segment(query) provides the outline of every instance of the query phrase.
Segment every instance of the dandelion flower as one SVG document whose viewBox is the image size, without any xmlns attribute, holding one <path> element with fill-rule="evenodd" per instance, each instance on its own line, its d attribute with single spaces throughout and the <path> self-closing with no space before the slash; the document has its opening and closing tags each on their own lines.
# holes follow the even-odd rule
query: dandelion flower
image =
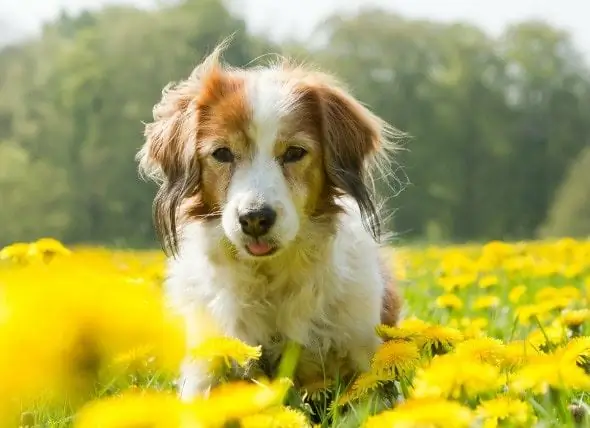
<svg viewBox="0 0 590 428">
<path fill-rule="evenodd" d="M 71 255 L 71 251 L 65 247 L 62 243 L 52 238 L 43 238 L 38 240 L 30 245 L 29 254 L 33 257 L 40 257 L 46 262 L 50 261 L 56 256 L 67 256 Z"/>
<path fill-rule="evenodd" d="M 369 418 L 364 424 L 364 428 L 387 428 L 391 427 L 402 428 L 465 428 L 470 426 L 474 419 L 473 412 L 468 408 L 456 402 L 442 399 L 410 399 L 402 403 L 392 410 L 385 411 Z"/>
<path fill-rule="evenodd" d="M 382 344 L 375 353 L 372 362 L 372 371 L 378 373 L 388 373 L 393 377 L 402 375 L 414 369 L 418 363 L 420 358 L 419 350 L 415 343 L 409 342 L 388 341 Z"/>
<path fill-rule="evenodd" d="M 388 326 L 389 325 L 380 325 L 376 328 L 376 332 L 378 336 L 385 340 L 402 341 L 413 341 L 418 337 L 418 333 L 404 328 Z"/>
<path fill-rule="evenodd" d="M 499 369 L 493 365 L 477 361 L 454 354 L 448 354 L 441 356 L 435 356 L 430 365 L 424 368 L 418 369 L 414 379 L 412 396 L 416 398 L 456 398 L 467 397 L 472 398 L 484 393 L 498 390 L 501 385 Z"/>
<path fill-rule="evenodd" d="M 311 426 L 307 418 L 302 412 L 286 407 L 280 407 L 260 413 L 240 419 L 240 427 L 245 428 L 306 428 Z"/>
<path fill-rule="evenodd" d="M 500 299 L 496 296 L 490 295 L 485 296 L 481 296 L 477 298 L 473 304 L 473 309 L 478 310 L 489 309 L 497 307 L 500 303 Z"/>
<path fill-rule="evenodd" d="M 209 397 L 196 399 L 189 406 L 191 412 L 198 416 L 198 420 L 205 421 L 208 426 L 222 426 L 226 423 L 239 420 L 248 416 L 254 415 L 273 407 L 280 406 L 287 392 L 291 386 L 291 382 L 284 377 L 269 383 L 252 383 L 241 381 L 222 384 L 211 391 Z"/>
<path fill-rule="evenodd" d="M 499 283 L 498 277 L 495 275 L 489 275 L 482 277 L 479 282 L 479 287 L 483 289 L 486 289 L 496 285 Z"/>
<path fill-rule="evenodd" d="M 470 339 L 458 344 L 454 352 L 459 357 L 477 360 L 489 364 L 497 365 L 502 358 L 505 346 L 501 340 L 489 337 L 478 338 Z"/>
<path fill-rule="evenodd" d="M 0 250 L 0 260 L 7 260 L 11 261 L 15 263 L 19 263 L 24 264 L 28 260 L 29 256 L 29 252 L 30 246 L 26 243 L 15 243 L 5 247 Z"/>
<path fill-rule="evenodd" d="M 562 350 L 549 354 L 537 355 L 529 358 L 526 364 L 515 373 L 511 383 L 511 388 L 516 392 L 522 392 L 530 390 L 536 393 L 544 394 L 548 391 L 550 387 L 555 389 L 578 390 L 586 390 L 590 389 L 590 378 L 583 369 L 577 366 L 575 362 L 570 359 L 568 354 Z"/>
<path fill-rule="evenodd" d="M 464 338 L 461 332 L 455 328 L 428 323 L 422 320 L 416 319 L 408 319 L 400 322 L 399 327 L 405 330 L 417 334 L 416 342 L 418 346 L 433 353 L 443 353 L 448 351 L 457 343 L 463 340 Z"/>
<path fill-rule="evenodd" d="M 392 380 L 388 378 L 386 379 L 380 374 L 373 372 L 368 372 L 366 373 L 362 373 L 356 378 L 354 382 L 341 396 L 338 401 L 338 405 L 343 405 L 352 401 L 358 400 L 375 390 L 385 383 Z"/>
<path fill-rule="evenodd" d="M 558 326 L 549 326 L 542 329 L 537 329 L 530 333 L 527 338 L 528 342 L 532 344 L 535 348 L 543 350 L 560 344 L 567 340 L 567 336 L 565 330 Z"/>
<path fill-rule="evenodd" d="M 143 426 L 157 428 L 180 427 L 186 410 L 184 405 L 171 393 L 144 391 L 142 392 L 130 392 L 117 396 L 91 402 L 81 409 L 75 420 L 74 428 L 109 428 L 138 427 Z"/>
<path fill-rule="evenodd" d="M 484 420 L 483 428 L 495 428 L 501 425 L 506 424 L 510 426 L 530 426 L 535 423 L 536 419 L 533 413 L 533 410 L 530 404 L 517 399 L 505 396 L 501 396 L 490 400 L 482 401 L 476 410 L 476 414 Z"/>
<path fill-rule="evenodd" d="M 238 365 L 243 367 L 250 361 L 259 359 L 261 355 L 261 346 L 250 346 L 246 344 L 238 339 L 229 337 L 212 337 L 206 339 L 197 345 L 191 352 L 191 356 L 196 359 L 206 360 L 213 363 L 219 360 L 225 362 L 226 366 L 230 366 L 230 360 L 235 361 Z"/>
<path fill-rule="evenodd" d="M 458 310 L 463 307 L 463 303 L 461 299 L 457 295 L 453 294 L 446 294 L 439 296 L 436 300 L 436 305 L 441 308 L 451 310 Z"/>
<path fill-rule="evenodd" d="M 562 312 L 561 317 L 561 322 L 569 328 L 573 330 L 579 330 L 580 326 L 590 319 L 590 309 L 584 309 L 574 310 L 570 310 Z"/>
<path fill-rule="evenodd" d="M 540 354 L 539 350 L 527 341 L 517 340 L 508 343 L 503 347 L 500 364 L 500 367 L 507 370 L 512 370 L 525 364 L 528 358 Z"/>
<path fill-rule="evenodd" d="M 523 295 L 526 293 L 527 289 L 528 288 L 524 285 L 519 285 L 517 286 L 512 288 L 508 296 L 509 301 L 514 304 L 518 303 Z"/>
</svg>

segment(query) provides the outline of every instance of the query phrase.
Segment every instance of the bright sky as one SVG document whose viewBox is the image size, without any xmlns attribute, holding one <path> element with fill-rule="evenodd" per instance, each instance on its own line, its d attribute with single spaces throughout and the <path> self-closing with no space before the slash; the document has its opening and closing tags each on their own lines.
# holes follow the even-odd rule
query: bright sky
<svg viewBox="0 0 590 428">
<path fill-rule="evenodd" d="M 298 35 L 307 35 L 316 23 L 335 10 L 354 10 L 365 4 L 379 5 L 411 17 L 429 18 L 436 20 L 465 20 L 475 23 L 490 32 L 497 33 L 508 23 L 529 18 L 538 18 L 547 20 L 553 24 L 568 30 L 573 34 L 579 48 L 590 56 L 590 0 L 230 0 L 234 9 L 245 15 L 251 30 L 269 32 L 275 37 Z M 89 7 L 95 8 L 107 3 L 130 3 L 143 6 L 155 4 L 156 0 L 0 0 L 0 26 L 8 26 L 22 33 L 34 32 L 42 21 L 53 17 L 63 8 L 74 11 Z"/>
</svg>

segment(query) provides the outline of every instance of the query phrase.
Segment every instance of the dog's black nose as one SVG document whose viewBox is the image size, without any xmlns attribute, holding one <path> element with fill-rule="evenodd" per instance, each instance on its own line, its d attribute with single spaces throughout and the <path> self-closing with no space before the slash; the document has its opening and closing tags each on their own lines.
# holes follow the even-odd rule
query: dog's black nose
<svg viewBox="0 0 590 428">
<path fill-rule="evenodd" d="M 275 223 L 277 214 L 270 206 L 265 205 L 260 208 L 249 210 L 239 215 L 239 221 L 243 232 L 250 236 L 257 237 L 265 235 Z"/>
</svg>

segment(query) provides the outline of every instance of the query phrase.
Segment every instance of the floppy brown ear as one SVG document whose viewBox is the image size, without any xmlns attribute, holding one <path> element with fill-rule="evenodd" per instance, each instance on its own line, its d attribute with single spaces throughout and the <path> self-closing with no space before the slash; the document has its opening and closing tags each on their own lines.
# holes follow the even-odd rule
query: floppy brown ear
<svg viewBox="0 0 590 428">
<path fill-rule="evenodd" d="M 388 143 L 387 136 L 389 126 L 345 91 L 332 85 L 325 85 L 317 88 L 320 101 L 324 141 L 325 165 L 328 178 L 332 185 L 341 192 L 349 195 L 357 202 L 366 227 L 377 240 L 381 234 L 381 226 L 370 183 L 370 169 L 372 162 L 377 160 L 377 156 Z"/>
<path fill-rule="evenodd" d="M 154 121 L 145 125 L 145 143 L 137 155 L 141 174 L 161 184 L 153 203 L 153 213 L 155 229 L 165 251 L 175 254 L 178 246 L 177 231 L 177 217 L 179 206 L 185 199 L 199 196 L 200 186 L 200 166 L 197 154 L 197 134 L 199 127 L 199 113 L 203 106 L 202 94 L 207 86 L 220 87 L 218 81 L 221 75 L 220 55 L 229 43 L 229 39 L 220 44 L 194 69 L 189 78 L 177 84 L 171 84 L 164 88 L 160 102 L 154 106 L 153 113 Z"/>
<path fill-rule="evenodd" d="M 197 125 L 194 82 L 188 80 L 175 86 L 169 86 L 164 89 L 161 101 L 153 109 L 154 121 L 145 125 L 145 142 L 137 156 L 141 174 L 160 183 L 153 205 L 153 213 L 154 225 L 159 239 L 166 251 L 176 252 L 177 243 L 176 217 L 179 204 L 185 199 L 198 191 L 200 173 L 198 160 L 196 156 L 196 133 Z"/>
</svg>

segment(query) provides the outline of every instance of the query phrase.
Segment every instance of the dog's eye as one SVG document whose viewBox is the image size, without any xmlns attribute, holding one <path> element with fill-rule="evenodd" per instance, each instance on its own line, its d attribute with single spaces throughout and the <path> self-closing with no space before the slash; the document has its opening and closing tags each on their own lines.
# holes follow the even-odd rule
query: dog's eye
<svg viewBox="0 0 590 428">
<path fill-rule="evenodd" d="M 217 160 L 219 162 L 226 163 L 230 163 L 234 161 L 234 157 L 233 153 L 227 148 L 223 147 L 215 150 L 212 154 L 213 158 Z"/>
<path fill-rule="evenodd" d="M 306 150 L 300 147 L 294 146 L 289 146 L 281 158 L 283 163 L 289 163 L 296 162 L 300 160 L 307 154 Z"/>
</svg>

